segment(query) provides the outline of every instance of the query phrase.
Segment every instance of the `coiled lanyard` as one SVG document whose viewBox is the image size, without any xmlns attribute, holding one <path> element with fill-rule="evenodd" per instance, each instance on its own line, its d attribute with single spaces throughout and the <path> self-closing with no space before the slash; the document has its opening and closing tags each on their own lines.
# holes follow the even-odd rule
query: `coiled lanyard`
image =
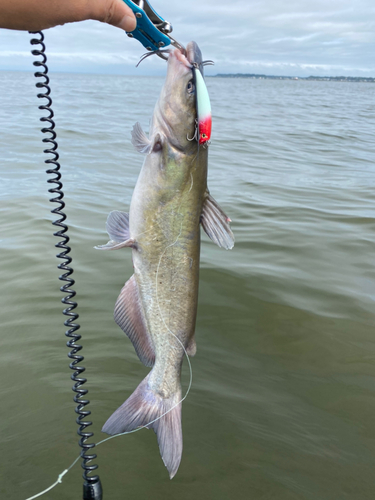
<svg viewBox="0 0 375 500">
<path fill-rule="evenodd" d="M 87 397 L 88 390 L 83 387 L 87 380 L 81 375 L 86 369 L 81 365 L 84 358 L 79 352 L 83 349 L 81 345 L 77 343 L 82 337 L 76 331 L 81 327 L 76 321 L 79 317 L 75 310 L 78 304 L 73 299 L 76 295 L 76 291 L 72 288 L 75 283 L 71 276 L 73 273 L 71 251 L 69 244 L 68 227 L 66 223 L 66 215 L 63 211 L 65 207 L 61 169 L 59 158 L 51 94 L 50 82 L 48 74 L 47 59 L 45 52 L 44 36 L 41 31 L 30 32 L 33 36 L 30 43 L 39 47 L 32 50 L 33 55 L 41 58 L 32 63 L 39 70 L 35 72 L 35 77 L 40 79 L 36 84 L 37 88 L 41 90 L 36 96 L 45 102 L 39 106 L 40 110 L 47 112 L 47 116 L 43 116 L 39 119 L 45 126 L 40 130 L 47 136 L 42 139 L 43 143 L 48 145 L 44 152 L 50 156 L 44 161 L 48 167 L 47 174 L 51 175 L 47 182 L 53 185 L 48 191 L 54 196 L 49 201 L 57 205 L 51 212 L 58 217 L 51 223 L 59 229 L 52 234 L 61 239 L 55 246 L 62 251 L 57 254 L 57 258 L 62 260 L 57 267 L 64 272 L 58 277 L 64 284 L 59 288 L 65 295 L 61 302 L 66 306 L 63 313 L 66 318 L 63 324 L 69 329 L 64 333 L 69 339 L 66 345 L 71 349 L 67 356 L 72 360 L 69 366 L 74 372 L 71 377 L 73 381 L 74 401 L 77 405 L 75 411 L 78 416 L 76 420 L 79 427 L 78 431 L 80 442 L 84 483 L 83 488 L 83 500 L 102 500 L 103 492 L 99 475 L 92 475 L 99 465 L 90 463 L 98 457 L 92 450 L 96 443 L 87 443 L 87 440 L 93 437 L 93 433 L 86 430 L 93 422 L 83 420 L 92 413 L 86 407 L 89 403 Z M 172 26 L 155 12 L 147 0 L 123 0 L 133 11 L 136 17 L 137 25 L 134 31 L 126 33 L 129 37 L 137 39 L 150 53 L 154 53 L 165 59 L 161 49 L 171 44 L 184 51 L 184 47 L 171 37 Z"/>
</svg>

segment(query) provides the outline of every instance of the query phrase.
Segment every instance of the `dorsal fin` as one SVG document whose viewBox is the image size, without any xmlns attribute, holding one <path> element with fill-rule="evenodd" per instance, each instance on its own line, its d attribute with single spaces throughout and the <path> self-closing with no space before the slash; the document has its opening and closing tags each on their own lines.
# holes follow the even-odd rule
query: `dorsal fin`
<svg viewBox="0 0 375 500">
<path fill-rule="evenodd" d="M 114 318 L 117 324 L 126 334 L 132 342 L 139 358 L 146 366 L 153 367 L 155 360 L 155 356 L 153 344 L 149 334 L 137 283 L 133 275 L 125 284 L 116 302 L 114 313 Z"/>
</svg>

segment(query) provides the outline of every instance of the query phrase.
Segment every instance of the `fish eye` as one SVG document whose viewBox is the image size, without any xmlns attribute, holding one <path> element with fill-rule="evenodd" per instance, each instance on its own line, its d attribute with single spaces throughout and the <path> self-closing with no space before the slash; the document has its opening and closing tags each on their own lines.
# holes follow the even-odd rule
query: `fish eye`
<svg viewBox="0 0 375 500">
<path fill-rule="evenodd" d="M 195 86 L 193 82 L 193 80 L 190 80 L 187 85 L 187 92 L 190 94 L 194 92 L 195 90 Z"/>
</svg>

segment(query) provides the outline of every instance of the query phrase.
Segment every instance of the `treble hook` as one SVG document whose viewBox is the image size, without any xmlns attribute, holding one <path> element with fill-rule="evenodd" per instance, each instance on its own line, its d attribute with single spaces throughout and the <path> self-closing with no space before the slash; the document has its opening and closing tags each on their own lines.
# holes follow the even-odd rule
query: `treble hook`
<svg viewBox="0 0 375 500">
<path fill-rule="evenodd" d="M 191 138 L 188 137 L 188 133 L 187 136 L 187 140 L 189 141 L 198 140 L 198 123 L 196 119 L 195 121 L 195 131 L 193 137 Z"/>
</svg>

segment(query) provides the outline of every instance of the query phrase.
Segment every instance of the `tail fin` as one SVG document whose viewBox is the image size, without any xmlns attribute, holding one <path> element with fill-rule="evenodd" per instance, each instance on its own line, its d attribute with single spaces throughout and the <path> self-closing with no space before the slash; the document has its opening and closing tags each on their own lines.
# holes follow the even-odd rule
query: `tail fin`
<svg viewBox="0 0 375 500">
<path fill-rule="evenodd" d="M 111 416 L 103 426 L 102 431 L 111 435 L 131 431 L 143 426 L 153 429 L 157 435 L 159 447 L 162 459 L 169 472 L 170 480 L 174 477 L 178 469 L 181 459 L 183 445 L 182 440 L 181 413 L 181 389 L 168 399 L 164 399 L 158 394 L 151 390 L 148 385 L 148 375 L 139 385 L 133 393 Z M 159 417 L 162 417 L 155 421 L 153 421 Z"/>
</svg>

